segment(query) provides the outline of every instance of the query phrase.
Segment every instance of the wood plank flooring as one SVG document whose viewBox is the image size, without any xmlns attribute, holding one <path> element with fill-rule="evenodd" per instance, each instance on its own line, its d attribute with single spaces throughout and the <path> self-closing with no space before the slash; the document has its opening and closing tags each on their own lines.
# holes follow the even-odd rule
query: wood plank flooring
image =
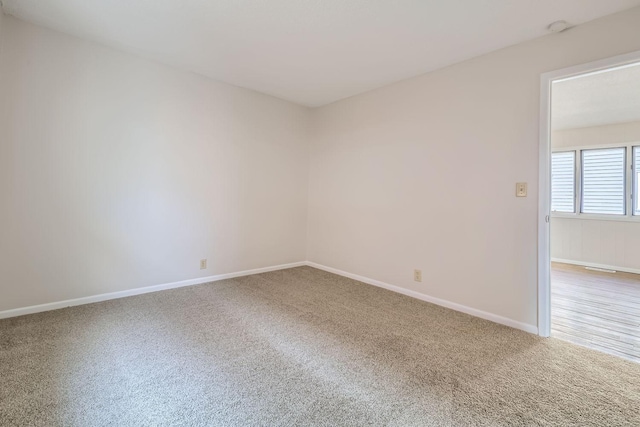
<svg viewBox="0 0 640 427">
<path fill-rule="evenodd" d="M 620 272 L 610 273 L 591 271 L 579 266 L 557 263 L 551 263 L 551 336 L 635 361 L 640 363 L 640 275 Z"/>
</svg>

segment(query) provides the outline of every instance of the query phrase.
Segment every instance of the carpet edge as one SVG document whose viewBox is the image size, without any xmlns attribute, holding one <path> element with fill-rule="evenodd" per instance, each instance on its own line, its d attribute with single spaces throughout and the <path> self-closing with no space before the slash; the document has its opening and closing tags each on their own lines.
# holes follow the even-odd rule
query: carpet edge
<svg viewBox="0 0 640 427">
<path fill-rule="evenodd" d="M 538 327 L 533 325 L 518 321 L 474 308 L 414 291 L 373 279 L 344 271 L 313 262 L 307 260 L 306 265 L 315 268 L 345 277 L 349 278 L 371 285 L 383 288 L 398 293 L 424 301 L 490 321 L 534 334 L 538 335 Z"/>
<path fill-rule="evenodd" d="M 305 261 L 296 262 L 253 269 L 191 279 L 163 284 L 141 287 L 125 290 L 94 295 L 41 304 L 0 311 L 0 319 L 8 318 L 48 311 L 69 307 L 99 302 L 171 289 L 202 284 L 227 279 L 286 269 L 308 265 Z"/>
</svg>

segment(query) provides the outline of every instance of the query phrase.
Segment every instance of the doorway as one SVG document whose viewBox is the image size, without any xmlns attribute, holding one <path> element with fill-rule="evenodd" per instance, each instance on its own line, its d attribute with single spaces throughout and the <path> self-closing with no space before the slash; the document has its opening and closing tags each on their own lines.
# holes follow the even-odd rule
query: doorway
<svg viewBox="0 0 640 427">
<path fill-rule="evenodd" d="M 640 181 L 640 51 L 631 54 L 544 74 L 541 80 L 539 271 L 538 320 L 539 334 L 565 340 L 624 358 L 640 362 L 640 199 L 637 195 Z"/>
</svg>

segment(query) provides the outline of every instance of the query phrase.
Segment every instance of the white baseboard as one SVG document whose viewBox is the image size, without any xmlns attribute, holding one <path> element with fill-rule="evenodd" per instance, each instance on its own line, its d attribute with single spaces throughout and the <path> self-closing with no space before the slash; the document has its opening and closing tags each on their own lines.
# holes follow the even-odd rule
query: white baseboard
<svg viewBox="0 0 640 427">
<path fill-rule="evenodd" d="M 527 324 L 493 314 L 410 290 L 393 285 L 312 262 L 303 261 L 293 263 L 223 274 L 192 279 L 182 281 L 127 290 L 37 305 L 3 311 L 0 311 L 0 319 L 13 317 L 103 301 L 171 289 L 207 283 L 232 278 L 297 267 L 306 265 L 365 283 L 376 286 L 415 298 L 501 324 L 532 333 L 537 334 L 538 330 L 536 326 Z"/>
<path fill-rule="evenodd" d="M 368 284 L 376 286 L 421 300 L 487 320 L 518 329 L 534 334 L 538 334 L 538 327 L 494 314 L 455 303 L 403 288 L 373 279 L 361 276 L 312 262 L 307 261 L 307 265 L 315 268 L 346 277 Z"/>
<path fill-rule="evenodd" d="M 107 293 L 91 296 L 49 303 L 2 311 L 0 311 L 0 319 L 13 317 L 80 305 L 93 303 L 153 292 L 207 283 L 232 278 L 297 267 L 306 265 L 306 262 L 302 261 L 293 263 L 273 266 L 211 276 L 192 279 L 170 283 L 131 289 L 129 290 Z"/>
<path fill-rule="evenodd" d="M 579 266 L 590 267 L 608 270 L 612 270 L 622 272 L 632 273 L 636 274 L 640 274 L 640 269 L 635 269 L 623 267 L 601 264 L 579 261 L 555 258 L 552 257 L 551 260 L 553 262 L 575 265 Z"/>
</svg>

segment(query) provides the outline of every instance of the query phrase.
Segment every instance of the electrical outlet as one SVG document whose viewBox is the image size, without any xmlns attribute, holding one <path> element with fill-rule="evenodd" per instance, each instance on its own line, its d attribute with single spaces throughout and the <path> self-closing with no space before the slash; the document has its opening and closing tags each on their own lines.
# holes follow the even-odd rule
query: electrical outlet
<svg viewBox="0 0 640 427">
<path fill-rule="evenodd" d="M 421 270 L 416 269 L 415 271 L 414 269 L 414 281 L 418 282 L 422 282 L 422 274 Z"/>
<path fill-rule="evenodd" d="M 200 269 L 206 269 L 207 267 L 207 261 L 206 259 L 202 259 L 201 261 L 200 259 Z"/>
</svg>

